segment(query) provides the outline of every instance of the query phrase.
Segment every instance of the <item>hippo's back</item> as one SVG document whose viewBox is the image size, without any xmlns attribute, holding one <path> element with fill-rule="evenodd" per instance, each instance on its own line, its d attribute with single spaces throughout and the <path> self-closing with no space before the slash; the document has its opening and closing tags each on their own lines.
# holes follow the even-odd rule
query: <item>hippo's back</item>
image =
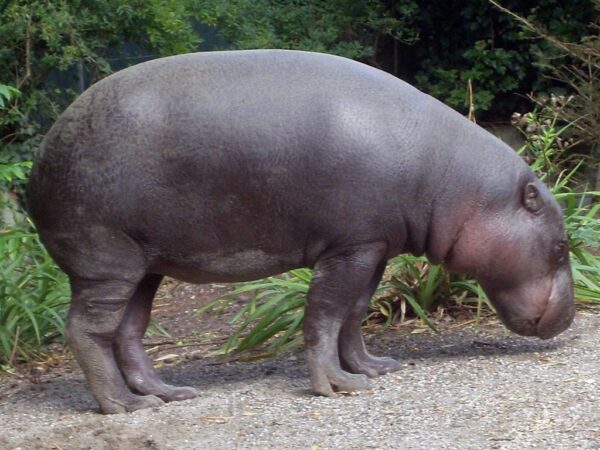
<svg viewBox="0 0 600 450">
<path fill-rule="evenodd" d="M 433 100 L 394 77 L 359 63 L 334 56 L 303 52 L 269 50 L 203 53 L 164 58 L 124 69 L 92 86 L 61 115 L 44 140 L 31 176 L 28 192 L 29 210 L 48 247 L 56 235 L 79 235 L 93 227 L 102 229 L 103 240 L 115 230 L 142 244 L 147 252 L 183 262 L 204 254 L 251 252 L 245 256 L 254 260 L 257 251 L 290 256 L 290 262 L 275 258 L 271 272 L 310 263 L 311 257 L 332 243 L 352 239 L 373 239 L 372 234 L 391 212 L 398 211 L 396 179 L 409 179 L 411 157 L 419 127 L 425 127 L 420 110 L 430 107 Z"/>
<path fill-rule="evenodd" d="M 48 133 L 37 158 L 29 187 L 30 206 L 34 215 L 49 201 L 55 204 L 74 197 L 83 197 L 102 209 L 112 203 L 110 212 L 116 213 L 119 205 L 114 202 L 126 192 L 175 189 L 179 194 L 198 187 L 213 190 L 223 186 L 208 183 L 218 171 L 218 178 L 249 176 L 244 182 L 268 183 L 306 181 L 309 174 L 342 166 L 363 159 L 381 158 L 386 136 L 380 133 L 386 104 L 393 103 L 399 116 L 419 108 L 427 97 L 405 83 L 376 69 L 339 57 L 305 52 L 266 50 L 253 51 L 200 53 L 163 58 L 134 66 L 110 76 L 91 87 L 64 112 Z M 48 210 L 39 216 L 47 217 L 53 213 Z M 277 189 L 285 186 L 269 185 Z"/>
</svg>

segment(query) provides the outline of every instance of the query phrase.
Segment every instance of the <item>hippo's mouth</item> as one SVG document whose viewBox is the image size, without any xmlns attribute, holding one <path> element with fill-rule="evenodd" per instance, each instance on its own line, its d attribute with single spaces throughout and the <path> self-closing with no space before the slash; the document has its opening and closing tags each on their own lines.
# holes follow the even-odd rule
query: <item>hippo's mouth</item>
<svg viewBox="0 0 600 450">
<path fill-rule="evenodd" d="M 526 283 L 515 288 L 498 290 L 494 289 L 485 289 L 489 296 L 500 318 L 508 329 L 518 334 L 526 336 L 536 336 L 542 339 L 552 338 L 568 328 L 572 322 L 575 314 L 575 310 L 572 287 L 572 280 L 570 269 L 566 267 L 558 270 L 551 279 L 546 278 L 540 282 Z"/>
<path fill-rule="evenodd" d="M 572 277 L 569 268 L 565 270 L 559 270 L 554 277 L 552 281 L 552 287 L 545 311 L 537 321 L 536 326 L 536 335 L 542 339 L 547 339 L 555 336 L 568 328 L 574 319 L 575 313 L 575 309 L 572 285 Z"/>
</svg>

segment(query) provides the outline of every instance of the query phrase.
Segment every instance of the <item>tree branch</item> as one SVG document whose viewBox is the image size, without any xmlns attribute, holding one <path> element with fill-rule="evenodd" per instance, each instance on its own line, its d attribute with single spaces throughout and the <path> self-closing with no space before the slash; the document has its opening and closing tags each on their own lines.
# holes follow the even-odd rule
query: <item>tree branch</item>
<svg viewBox="0 0 600 450">
<path fill-rule="evenodd" d="M 498 3 L 496 0 L 487 0 L 501 11 L 509 15 L 539 36 L 543 38 L 555 46 L 563 50 L 572 56 L 589 64 L 591 64 L 598 68 L 600 68 L 597 62 L 591 61 L 590 57 L 599 55 L 589 49 L 582 50 L 579 45 L 565 42 L 549 34 L 543 27 L 533 23 L 522 17 Z"/>
<path fill-rule="evenodd" d="M 31 68 L 31 34 L 32 10 L 32 5 L 30 7 L 27 19 L 27 23 L 25 33 L 25 74 L 23 78 L 19 80 L 16 87 L 19 89 L 30 79 L 32 75 Z"/>
</svg>

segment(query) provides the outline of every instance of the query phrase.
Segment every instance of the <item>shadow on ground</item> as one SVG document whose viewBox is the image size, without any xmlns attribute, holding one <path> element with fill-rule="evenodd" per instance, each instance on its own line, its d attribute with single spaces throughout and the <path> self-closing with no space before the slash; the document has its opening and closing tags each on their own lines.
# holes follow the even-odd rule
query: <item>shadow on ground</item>
<svg viewBox="0 0 600 450">
<path fill-rule="evenodd" d="M 391 356 L 406 365 L 428 364 L 450 360 L 457 362 L 483 358 L 537 354 L 556 351 L 578 337 L 572 333 L 547 341 L 542 341 L 535 338 L 525 338 L 506 333 L 497 326 L 488 326 L 477 332 L 468 329 L 436 335 L 428 333 L 400 335 L 393 330 L 377 335 L 369 335 L 366 339 L 370 350 L 373 354 Z M 158 370 L 166 383 L 196 387 L 201 393 L 212 389 L 226 389 L 230 386 L 256 383 L 275 376 L 281 379 L 300 395 L 310 395 L 307 370 L 302 352 L 291 355 L 283 355 L 269 360 L 243 361 L 218 357 L 185 362 Z M 68 376 L 31 386 L 8 399 L 0 400 L 0 404 L 5 402 L 30 404 L 32 408 L 46 406 L 65 411 L 79 411 L 98 410 L 82 374 Z"/>
</svg>

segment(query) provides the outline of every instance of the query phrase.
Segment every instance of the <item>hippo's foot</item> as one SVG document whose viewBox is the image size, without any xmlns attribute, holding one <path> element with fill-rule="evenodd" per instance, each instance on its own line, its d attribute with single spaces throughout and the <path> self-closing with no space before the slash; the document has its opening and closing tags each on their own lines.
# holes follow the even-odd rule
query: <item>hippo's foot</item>
<svg viewBox="0 0 600 450">
<path fill-rule="evenodd" d="M 129 388 L 136 394 L 155 396 L 167 402 L 190 399 L 197 396 L 196 390 L 189 387 L 176 387 L 163 382 L 154 368 L 151 360 L 146 353 L 141 340 L 144 335 L 150 320 L 152 301 L 154 295 L 162 279 L 162 275 L 152 274 L 147 274 L 138 285 L 133 295 L 128 303 L 120 324 L 115 341 L 115 352 L 120 370 Z"/>
<path fill-rule="evenodd" d="M 363 374 L 371 378 L 397 371 L 401 368 L 401 364 L 397 361 L 391 358 L 385 357 L 376 357 L 371 355 L 365 351 L 359 352 L 350 352 L 346 354 L 342 353 L 340 357 L 343 368 L 349 372 L 355 374 Z"/>
<path fill-rule="evenodd" d="M 362 373 L 353 374 L 343 370 L 341 366 L 340 351 L 357 348 L 357 344 L 362 344 L 354 332 L 359 326 L 371 293 L 376 287 L 384 267 L 381 263 L 388 246 L 382 242 L 374 242 L 348 247 L 343 247 L 330 251 L 315 264 L 313 277 L 308 294 L 303 329 L 312 388 L 317 395 L 333 396 L 335 392 L 352 392 L 367 389 L 371 386 L 367 376 Z"/>
<path fill-rule="evenodd" d="M 140 340 L 125 341 L 126 345 L 118 346 L 118 360 L 120 364 L 120 369 L 130 390 L 137 394 L 155 396 L 161 399 L 165 402 L 169 402 L 190 399 L 197 396 L 197 391 L 190 387 L 179 387 L 170 385 L 163 382 L 154 368 L 150 359 L 144 351 Z"/>
<path fill-rule="evenodd" d="M 163 400 L 153 395 L 149 395 L 141 396 L 130 393 L 125 393 L 117 398 L 116 396 L 112 397 L 97 398 L 100 405 L 101 412 L 105 414 L 114 414 L 132 412 L 141 409 L 156 407 L 160 406 L 164 404 Z"/>
<path fill-rule="evenodd" d="M 335 396 L 335 392 L 339 392 L 348 393 L 367 389 L 371 386 L 368 377 L 362 374 L 352 374 L 336 368 L 334 369 L 329 365 L 328 370 L 322 366 L 314 368 L 311 372 L 311 385 L 312 389 L 315 394 L 330 397 Z"/>
<path fill-rule="evenodd" d="M 193 388 L 189 387 L 179 387 L 170 385 L 165 383 L 156 376 L 142 376 L 138 374 L 133 376 L 126 374 L 125 375 L 127 383 L 133 392 L 147 396 L 154 396 L 160 398 L 163 402 L 168 402 L 184 400 L 194 398 L 198 395 L 197 391 Z"/>
<path fill-rule="evenodd" d="M 339 392 L 353 392 L 358 391 L 365 390 L 370 388 L 370 383 L 367 377 L 361 374 L 352 374 L 345 372 L 341 372 L 342 376 L 329 380 L 332 386 L 334 391 Z"/>
</svg>

